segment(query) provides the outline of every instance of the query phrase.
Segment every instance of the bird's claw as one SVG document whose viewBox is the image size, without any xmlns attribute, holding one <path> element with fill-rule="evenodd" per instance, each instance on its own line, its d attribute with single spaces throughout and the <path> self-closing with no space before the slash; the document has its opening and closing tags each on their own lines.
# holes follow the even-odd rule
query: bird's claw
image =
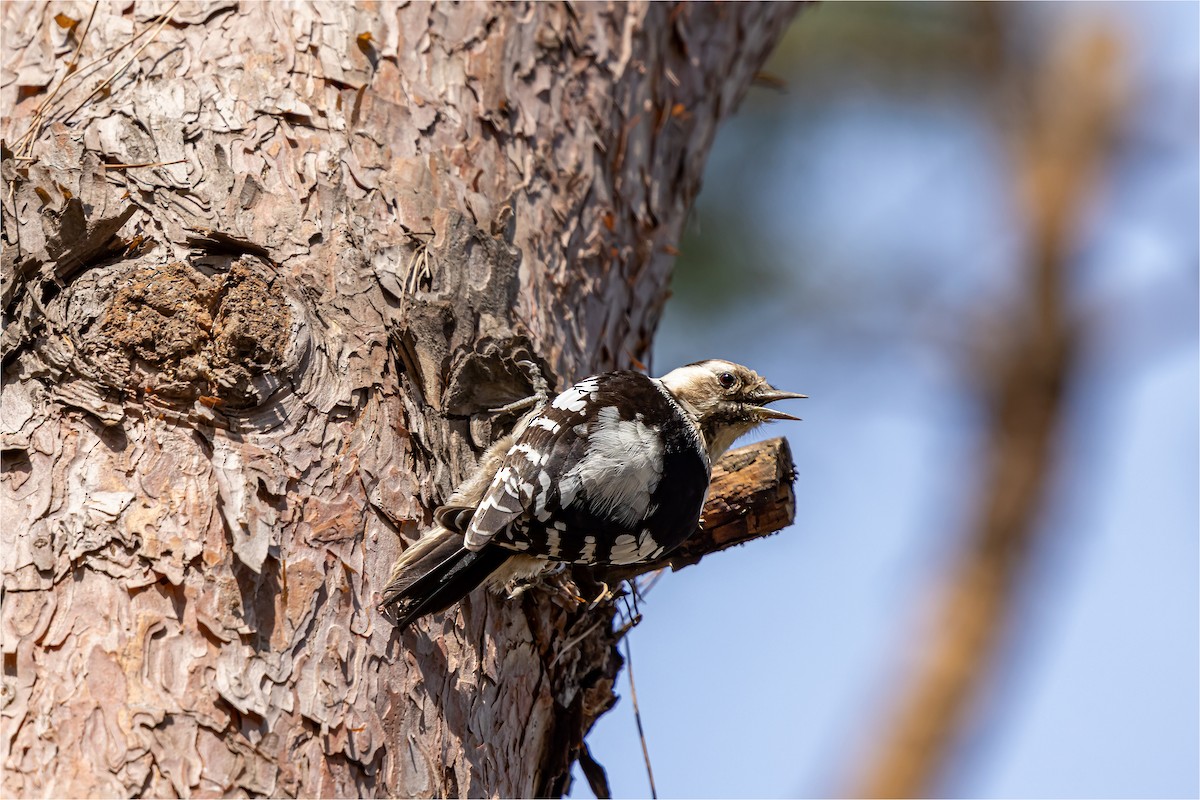
<svg viewBox="0 0 1200 800">
<path fill-rule="evenodd" d="M 533 394 L 500 407 L 488 410 L 493 414 L 513 413 L 526 410 L 533 407 L 543 405 L 549 400 L 550 388 L 538 365 L 530 359 L 522 359 L 516 362 L 518 366 L 523 367 L 533 389 Z"/>
<path fill-rule="evenodd" d="M 600 584 L 603 588 L 603 590 L 596 598 L 592 600 L 588 607 L 588 611 L 592 610 L 611 599 L 614 595 L 613 589 L 605 582 L 601 581 Z"/>
</svg>

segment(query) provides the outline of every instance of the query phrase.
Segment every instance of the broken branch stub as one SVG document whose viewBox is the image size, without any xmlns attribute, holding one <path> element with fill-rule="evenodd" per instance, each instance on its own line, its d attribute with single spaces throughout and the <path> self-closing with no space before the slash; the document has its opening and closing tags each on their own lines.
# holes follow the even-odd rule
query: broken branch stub
<svg viewBox="0 0 1200 800">
<path fill-rule="evenodd" d="M 795 499 L 792 486 L 795 476 L 795 469 L 787 440 L 779 437 L 728 451 L 714 466 L 710 492 L 702 513 L 702 521 L 698 530 L 670 555 L 654 562 L 611 570 L 604 576 L 611 581 L 624 580 L 667 567 L 677 570 L 697 563 L 705 556 L 780 531 L 795 520 Z"/>
</svg>

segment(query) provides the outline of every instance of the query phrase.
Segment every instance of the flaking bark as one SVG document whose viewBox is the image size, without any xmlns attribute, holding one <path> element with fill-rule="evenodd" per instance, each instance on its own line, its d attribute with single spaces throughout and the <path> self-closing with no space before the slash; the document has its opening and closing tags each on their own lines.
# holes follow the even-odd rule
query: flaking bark
<svg viewBox="0 0 1200 800">
<path fill-rule="evenodd" d="M 665 299 L 671 257 L 718 121 L 731 111 L 794 9 L 784 5 L 548 4 L 99 4 L 5 4 L 3 8 L 3 395 L 3 732 L 6 795 L 528 796 L 561 794 L 587 728 L 611 705 L 619 663 L 607 608 L 589 610 L 544 590 L 516 602 L 478 599 L 399 638 L 373 610 L 403 537 L 412 539 L 504 420 L 485 410 L 529 391 L 531 364 L 553 384 L 643 358 Z"/>
</svg>

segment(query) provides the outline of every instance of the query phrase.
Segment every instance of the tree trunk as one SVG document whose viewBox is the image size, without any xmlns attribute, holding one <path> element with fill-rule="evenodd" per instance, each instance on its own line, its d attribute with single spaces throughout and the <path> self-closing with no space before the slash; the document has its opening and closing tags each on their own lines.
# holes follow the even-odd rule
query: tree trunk
<svg viewBox="0 0 1200 800">
<path fill-rule="evenodd" d="M 480 594 L 399 636 L 373 609 L 393 561 L 506 420 L 486 411 L 530 392 L 529 361 L 555 386 L 592 371 L 629 366 L 645 356 L 665 298 L 672 255 L 718 121 L 732 110 L 794 9 L 785 5 L 288 4 L 216 2 L 205 4 L 5 4 L 4 15 L 3 289 L 3 691 L 4 793 L 19 795 L 561 795 L 587 729 L 611 704 L 618 659 L 609 606 L 589 610 L 548 589 L 509 602 Z"/>
</svg>

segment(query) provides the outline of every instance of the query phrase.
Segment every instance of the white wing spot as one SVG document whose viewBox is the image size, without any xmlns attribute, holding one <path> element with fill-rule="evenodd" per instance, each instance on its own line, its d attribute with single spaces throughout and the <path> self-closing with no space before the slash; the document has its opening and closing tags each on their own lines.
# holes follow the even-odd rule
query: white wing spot
<svg viewBox="0 0 1200 800">
<path fill-rule="evenodd" d="M 515 445 L 511 448 L 510 453 L 523 453 L 528 461 L 534 465 L 538 466 L 545 462 L 548 457 L 541 454 L 534 448 L 530 445 L 525 443 L 520 443 Z"/>
<path fill-rule="evenodd" d="M 659 547 L 658 543 L 654 540 L 652 536 L 647 535 L 639 544 L 637 552 L 640 561 L 645 561 L 657 556 L 663 548 Z"/>
<path fill-rule="evenodd" d="M 628 564 L 635 560 L 632 556 L 636 550 L 637 540 L 631 535 L 623 534 L 615 538 L 610 554 L 610 561 L 615 564 Z"/>
<path fill-rule="evenodd" d="M 484 511 L 489 508 L 494 509 L 503 513 L 513 513 L 514 510 L 501 505 L 489 496 L 480 506 L 480 511 Z"/>
<path fill-rule="evenodd" d="M 538 520 L 543 522 L 549 519 L 551 515 L 546 509 L 545 505 L 548 497 L 551 484 L 551 479 L 549 473 L 544 469 L 539 471 L 537 478 L 540 490 L 534 498 L 534 513 Z"/>
<path fill-rule="evenodd" d="M 584 545 L 581 551 L 578 561 L 580 563 L 589 563 L 593 560 L 596 546 L 596 540 L 595 536 L 589 535 L 584 537 Z"/>
<path fill-rule="evenodd" d="M 645 530 L 642 535 L 636 537 L 626 534 L 616 537 L 610 556 L 610 561 L 615 564 L 630 564 L 642 562 L 648 560 L 656 554 L 660 549 L 656 541 Z"/>
<path fill-rule="evenodd" d="M 530 424 L 531 427 L 538 427 L 546 430 L 552 433 L 556 433 L 560 430 L 561 426 L 557 421 L 545 416 L 539 416 L 533 420 Z"/>
<path fill-rule="evenodd" d="M 598 376 L 593 376 L 581 381 L 570 387 L 556 397 L 552 403 L 552 407 L 561 410 L 577 413 L 582 412 L 598 388 Z"/>
</svg>

